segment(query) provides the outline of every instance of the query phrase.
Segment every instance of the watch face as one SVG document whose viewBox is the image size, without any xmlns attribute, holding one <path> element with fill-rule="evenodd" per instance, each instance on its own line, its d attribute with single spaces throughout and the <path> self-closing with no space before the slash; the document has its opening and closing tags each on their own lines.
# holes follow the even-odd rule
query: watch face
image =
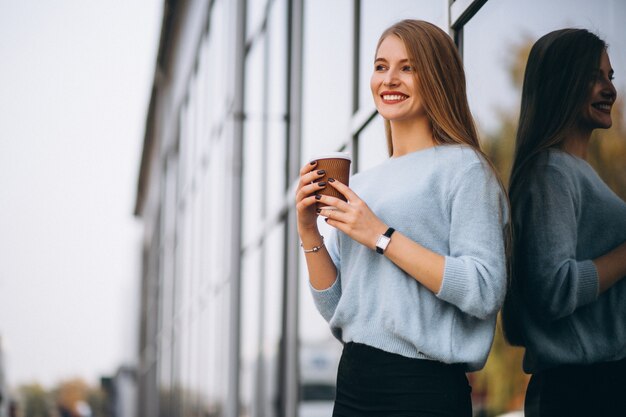
<svg viewBox="0 0 626 417">
<path fill-rule="evenodd" d="M 387 247 L 390 241 L 390 238 L 386 236 L 382 235 L 380 235 L 376 243 L 377 251 L 379 253 L 383 253 L 384 251 Z"/>
</svg>

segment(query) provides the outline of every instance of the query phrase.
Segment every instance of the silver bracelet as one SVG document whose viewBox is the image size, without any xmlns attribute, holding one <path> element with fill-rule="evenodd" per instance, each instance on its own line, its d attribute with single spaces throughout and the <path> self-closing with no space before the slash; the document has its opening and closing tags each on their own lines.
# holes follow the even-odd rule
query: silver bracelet
<svg viewBox="0 0 626 417">
<path fill-rule="evenodd" d="M 310 249 L 304 249 L 304 247 L 302 243 L 300 243 L 300 245 L 303 249 L 303 252 L 306 253 L 313 253 L 317 252 L 323 248 L 325 246 L 324 242 L 324 238 L 325 237 L 321 236 L 322 241 L 321 244 Z"/>
</svg>

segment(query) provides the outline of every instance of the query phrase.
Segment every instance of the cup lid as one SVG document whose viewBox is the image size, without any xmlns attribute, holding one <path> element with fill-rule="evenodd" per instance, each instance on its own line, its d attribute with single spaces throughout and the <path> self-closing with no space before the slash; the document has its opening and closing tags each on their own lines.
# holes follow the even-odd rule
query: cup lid
<svg viewBox="0 0 626 417">
<path fill-rule="evenodd" d="M 310 161 L 313 161 L 321 159 L 333 159 L 337 158 L 344 159 L 351 161 L 352 159 L 350 154 L 346 152 L 328 152 L 326 153 L 317 155 L 313 158 L 310 159 Z"/>
</svg>

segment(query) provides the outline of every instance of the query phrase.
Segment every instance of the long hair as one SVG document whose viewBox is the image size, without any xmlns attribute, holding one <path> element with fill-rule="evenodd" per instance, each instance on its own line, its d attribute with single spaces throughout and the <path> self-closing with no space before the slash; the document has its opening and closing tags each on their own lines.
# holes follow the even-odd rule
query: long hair
<svg viewBox="0 0 626 417">
<path fill-rule="evenodd" d="M 606 43 L 596 35 L 584 29 L 567 28 L 547 33 L 532 46 L 526 66 L 522 92 L 520 116 L 516 138 L 515 154 L 509 184 L 509 195 L 514 217 L 517 210 L 524 209 L 518 205 L 524 192 L 530 172 L 537 167 L 540 158 L 547 149 L 560 147 L 569 133 L 575 125 L 590 91 L 592 80 L 601 58 L 601 54 L 607 48 Z M 517 345 L 524 345 L 519 318 L 521 307 L 522 282 L 524 273 L 521 258 L 523 245 L 516 240 L 524 234 L 519 230 L 514 230 L 511 287 L 504 304 L 502 312 L 504 333 L 510 344 Z"/>
<path fill-rule="evenodd" d="M 426 114 L 432 125 L 433 137 L 436 144 L 466 144 L 485 156 L 480 147 L 474 121 L 467 101 L 465 76 L 461 60 L 456 47 L 450 36 L 438 27 L 428 22 L 419 20 L 403 20 L 391 26 L 382 33 L 377 46 L 376 51 L 384 39 L 391 35 L 397 36 L 404 44 L 410 61 L 415 69 L 416 84 L 423 101 Z M 386 119 L 385 125 L 389 154 L 393 152 L 390 124 Z"/>
<path fill-rule="evenodd" d="M 520 187 L 524 182 L 538 155 L 547 149 L 561 146 L 566 136 L 575 125 L 589 93 L 594 74 L 597 69 L 602 53 L 607 47 L 606 43 L 596 35 L 584 29 L 567 28 L 548 33 L 539 39 L 532 47 L 527 63 L 523 85 L 519 123 L 516 138 L 515 154 L 510 179 L 510 193 L 513 202 Z"/>
</svg>

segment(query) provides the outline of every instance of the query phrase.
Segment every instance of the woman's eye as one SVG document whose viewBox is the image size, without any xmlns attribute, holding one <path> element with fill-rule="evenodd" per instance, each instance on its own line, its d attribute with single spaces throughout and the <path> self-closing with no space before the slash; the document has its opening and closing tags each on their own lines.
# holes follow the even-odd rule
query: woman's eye
<svg viewBox="0 0 626 417">
<path fill-rule="evenodd" d="M 376 65 L 375 64 L 375 69 L 376 71 L 380 71 L 384 70 L 384 66 L 380 64 Z"/>
<path fill-rule="evenodd" d="M 408 72 L 412 72 L 413 71 L 413 67 L 409 65 L 407 65 L 402 67 L 402 71 Z"/>
</svg>

